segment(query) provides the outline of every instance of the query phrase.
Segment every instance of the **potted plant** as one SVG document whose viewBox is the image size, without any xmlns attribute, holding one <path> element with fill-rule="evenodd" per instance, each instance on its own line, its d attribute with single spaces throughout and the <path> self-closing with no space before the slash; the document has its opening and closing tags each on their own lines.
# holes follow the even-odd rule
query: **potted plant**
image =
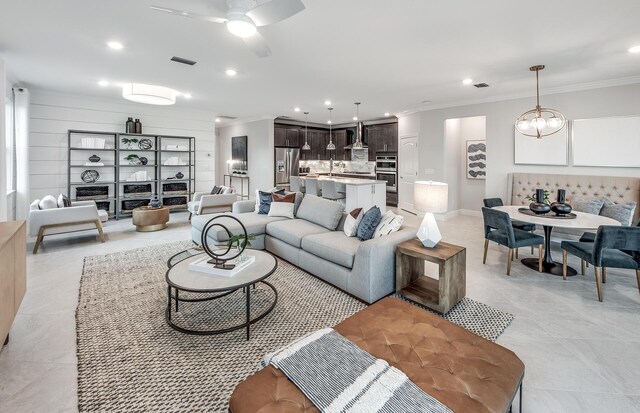
<svg viewBox="0 0 640 413">
<path fill-rule="evenodd" d="M 251 240 L 255 240 L 255 237 L 252 233 L 245 237 L 245 234 L 236 234 L 238 235 L 233 235 L 228 239 L 227 245 L 231 247 L 235 246 L 237 253 L 241 253 L 237 258 L 238 262 L 242 262 L 244 259 L 242 252 L 245 248 L 251 246 Z"/>
<path fill-rule="evenodd" d="M 128 138 L 124 137 L 121 139 L 122 143 L 127 147 L 124 149 L 132 149 L 132 145 L 139 142 L 137 138 Z"/>
<path fill-rule="evenodd" d="M 129 163 L 131 165 L 141 165 L 142 163 L 138 155 L 134 154 L 130 154 L 125 158 Z"/>
</svg>

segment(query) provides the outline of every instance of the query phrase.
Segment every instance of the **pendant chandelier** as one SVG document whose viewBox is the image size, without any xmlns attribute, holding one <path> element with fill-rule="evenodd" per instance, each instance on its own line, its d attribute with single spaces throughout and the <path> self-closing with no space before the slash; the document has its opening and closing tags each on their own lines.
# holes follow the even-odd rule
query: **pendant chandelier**
<svg viewBox="0 0 640 413">
<path fill-rule="evenodd" d="M 352 145 L 352 149 L 362 149 L 365 147 L 364 146 L 360 138 L 361 138 L 360 134 L 356 134 L 356 140 Z M 355 102 L 354 104 L 356 107 L 356 115 L 354 118 L 355 122 L 359 120 L 359 106 L 362 102 Z"/>
<path fill-rule="evenodd" d="M 537 65 L 529 68 L 530 71 L 536 71 L 536 108 L 524 113 L 517 118 L 515 122 L 515 127 L 518 132 L 526 136 L 540 138 L 554 134 L 561 130 L 566 125 L 566 119 L 564 115 L 555 109 L 547 108 L 542 108 L 540 105 L 539 80 L 539 71 L 544 69 L 545 65 Z"/>
<path fill-rule="evenodd" d="M 304 112 L 305 116 L 305 142 L 301 149 L 306 151 L 311 150 L 311 148 L 307 141 L 308 131 L 308 116 L 309 112 Z"/>
<path fill-rule="evenodd" d="M 333 108 L 328 108 L 330 117 L 329 122 L 330 127 L 329 136 L 330 140 L 328 146 L 327 144 L 326 150 L 332 151 L 337 149 L 335 145 L 332 141 L 332 119 L 331 115 L 333 110 Z"/>
</svg>

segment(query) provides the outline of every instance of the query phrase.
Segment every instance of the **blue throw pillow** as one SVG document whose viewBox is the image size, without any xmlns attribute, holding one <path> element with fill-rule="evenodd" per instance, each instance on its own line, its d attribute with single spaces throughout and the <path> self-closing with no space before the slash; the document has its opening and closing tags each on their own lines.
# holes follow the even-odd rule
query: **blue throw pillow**
<svg viewBox="0 0 640 413">
<path fill-rule="evenodd" d="M 265 214 L 265 215 L 269 213 L 272 200 L 272 192 L 267 192 L 259 191 L 260 204 L 258 211 L 259 214 Z M 280 195 L 284 195 L 286 190 L 282 189 L 273 193 Z"/>
<path fill-rule="evenodd" d="M 381 221 L 382 217 L 380 209 L 376 205 L 367 211 L 364 215 L 358 227 L 356 236 L 359 240 L 363 241 L 368 240 L 372 238 L 378 225 Z"/>
</svg>

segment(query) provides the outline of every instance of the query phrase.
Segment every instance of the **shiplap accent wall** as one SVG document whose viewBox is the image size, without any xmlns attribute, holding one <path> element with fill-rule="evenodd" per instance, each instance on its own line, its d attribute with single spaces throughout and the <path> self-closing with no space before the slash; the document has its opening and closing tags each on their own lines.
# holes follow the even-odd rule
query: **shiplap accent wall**
<svg viewBox="0 0 640 413">
<path fill-rule="evenodd" d="M 113 132 L 124 132 L 126 117 L 140 118 L 143 125 L 143 133 L 150 134 L 184 136 L 194 136 L 196 143 L 196 191 L 208 191 L 215 185 L 215 126 L 213 116 L 205 111 L 180 109 L 179 104 L 166 107 L 129 103 L 125 101 L 52 93 L 32 90 L 30 107 L 29 156 L 30 196 L 32 200 L 50 194 L 56 196 L 61 193 L 67 194 L 67 163 L 68 129 L 74 129 Z"/>
</svg>

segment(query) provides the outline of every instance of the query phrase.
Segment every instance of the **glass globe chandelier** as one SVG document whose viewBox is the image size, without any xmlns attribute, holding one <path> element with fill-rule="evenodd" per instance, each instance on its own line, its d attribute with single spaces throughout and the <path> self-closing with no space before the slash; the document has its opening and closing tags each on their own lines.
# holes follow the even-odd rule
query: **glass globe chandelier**
<svg viewBox="0 0 640 413">
<path fill-rule="evenodd" d="M 305 142 L 301 149 L 307 151 L 312 149 L 308 143 L 307 136 L 308 138 L 308 116 L 309 112 L 304 112 L 305 116 Z"/>
<path fill-rule="evenodd" d="M 545 65 L 537 65 L 529 68 L 530 71 L 536 71 L 536 105 L 535 109 L 529 110 L 518 117 L 515 121 L 515 127 L 518 132 L 526 136 L 540 138 L 554 134 L 560 131 L 566 124 L 566 118 L 562 113 L 554 109 L 548 108 L 544 108 L 540 106 L 539 80 L 539 71 L 544 69 Z"/>
<path fill-rule="evenodd" d="M 330 129 L 329 132 L 329 136 L 330 140 L 328 146 L 327 144 L 326 150 L 332 151 L 337 149 L 336 148 L 336 147 L 332 140 L 332 120 L 331 116 L 333 109 L 334 108 L 328 108 L 329 112 L 330 119 L 329 120 Z"/>
</svg>

